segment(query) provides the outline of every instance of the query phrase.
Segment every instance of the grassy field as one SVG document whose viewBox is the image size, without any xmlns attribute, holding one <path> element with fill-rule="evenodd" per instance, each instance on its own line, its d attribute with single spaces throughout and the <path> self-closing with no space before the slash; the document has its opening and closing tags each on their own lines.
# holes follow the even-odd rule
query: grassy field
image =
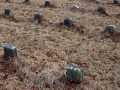
<svg viewBox="0 0 120 90">
<path fill-rule="evenodd" d="M 44 0 L 31 0 L 30 4 L 23 3 L 23 0 L 11 0 L 10 2 L 6 2 L 2 0 L 0 0 L 0 58 L 1 56 L 0 63 L 0 90 L 120 90 L 120 5 L 111 4 L 112 0 L 96 0 L 99 2 L 95 2 L 91 0 L 51 0 L 51 4 L 54 6 L 48 7 L 44 7 Z M 83 81 L 79 84 L 71 84 L 66 81 L 65 77 L 66 67 L 69 64 L 84 68 L 84 76 Z M 16 46 L 18 54 L 18 58 L 12 58 L 8 60 L 4 60 L 3 56 L 4 54 L 3 47 L 6 43 L 15 46 Z M 106 37 L 104 33 L 102 33 L 105 29 L 105 24 L 115 24 L 117 33 L 115 35 Z M 35 12 L 40 12 L 43 16 L 43 20 L 39 23 L 33 22 L 34 14 Z M 68 27 L 63 25 L 63 19 L 67 17 L 72 18 L 74 26 L 72 27 Z M 98 6 L 104 6 L 108 15 L 102 14 L 97 12 L 96 10 Z M 10 8 L 12 13 L 10 17 L 4 15 L 4 8 Z M 74 5 L 81 7 L 79 11 L 70 10 Z"/>
</svg>

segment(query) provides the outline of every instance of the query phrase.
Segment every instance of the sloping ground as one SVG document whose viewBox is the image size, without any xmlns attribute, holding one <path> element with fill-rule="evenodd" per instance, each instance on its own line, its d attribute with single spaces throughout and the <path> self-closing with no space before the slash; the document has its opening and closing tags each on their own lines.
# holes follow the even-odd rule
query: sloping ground
<svg viewBox="0 0 120 90">
<path fill-rule="evenodd" d="M 14 60 L 19 67 L 16 73 L 8 73 L 9 70 L 4 69 L 2 63 L 0 63 L 0 90 L 119 90 L 120 88 L 120 37 L 119 30 L 120 26 L 119 13 L 120 15 L 119 5 L 110 4 L 111 0 L 100 0 L 97 2 L 92 2 L 89 0 L 52 0 L 53 7 L 44 7 L 44 0 L 31 0 L 31 3 L 27 5 L 21 0 L 17 1 L 15 0 L 11 0 L 11 2 L 5 2 L 1 0 L 0 3 L 0 51 L 1 61 L 3 60 L 2 56 L 4 55 L 3 48 L 4 45 L 7 44 L 13 45 L 17 47 L 18 55 L 19 60 Z M 84 74 L 84 80 L 79 84 L 72 84 L 68 83 L 65 79 L 65 69 L 68 64 L 78 66 L 84 68 L 85 73 Z M 113 36 L 106 38 L 104 36 L 101 32 L 103 31 L 106 24 L 114 24 L 116 27 L 117 34 Z M 66 17 L 71 17 L 75 26 L 70 28 L 62 25 L 63 19 Z M 43 19 L 41 23 L 33 22 L 33 18 L 34 12 L 39 12 L 43 15 Z M 96 12 L 96 10 L 99 5 L 105 6 L 107 12 L 109 16 Z M 3 15 L 4 8 L 10 8 L 12 12 L 12 17 L 7 17 Z M 70 8 L 74 5 L 78 5 L 83 10 L 77 11 L 70 11 Z M 5 73 L 7 76 L 7 78 L 4 77 Z"/>
</svg>

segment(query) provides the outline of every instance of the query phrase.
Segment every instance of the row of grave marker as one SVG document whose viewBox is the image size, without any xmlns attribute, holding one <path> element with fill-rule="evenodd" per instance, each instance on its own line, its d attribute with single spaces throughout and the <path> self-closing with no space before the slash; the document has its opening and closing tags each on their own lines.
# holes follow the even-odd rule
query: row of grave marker
<svg viewBox="0 0 120 90">
<path fill-rule="evenodd" d="M 84 72 L 83 68 L 77 67 L 72 65 L 68 65 L 66 68 L 66 80 L 71 83 L 77 83 L 77 84 L 83 81 L 83 76 Z M 17 51 L 15 46 L 7 45 L 5 45 L 4 48 L 4 58 L 13 58 L 17 57 Z"/>
<path fill-rule="evenodd" d="M 77 67 L 70 65 L 69 64 L 66 68 L 66 80 L 70 82 L 80 83 L 83 79 L 83 74 L 84 72 L 82 68 Z M 13 58 L 17 57 L 17 51 L 15 46 L 12 46 L 7 44 L 7 45 L 4 46 L 4 58 Z M 115 34 L 115 26 L 113 25 L 106 25 L 105 30 L 107 32 L 112 35 L 113 34 Z M 70 21 L 68 20 L 72 20 L 68 18 L 67 20 Z"/>
<path fill-rule="evenodd" d="M 50 5 L 50 0 L 45 0 L 45 5 L 48 6 Z M 119 2 L 119 0 L 113 0 L 114 5 L 115 4 L 118 4 Z M 30 0 L 25 0 L 25 2 L 30 2 Z M 95 1 L 97 0 L 93 0 Z"/>
<path fill-rule="evenodd" d="M 84 69 L 82 68 L 70 65 L 69 64 L 66 68 L 66 80 L 71 83 L 73 82 L 78 84 L 79 83 L 83 81 L 83 79 Z M 4 58 L 7 58 L 5 59 L 9 58 L 13 58 L 18 57 L 17 54 L 17 50 L 15 46 L 10 45 L 6 44 L 8 45 L 4 45 Z M 107 25 L 106 27 L 106 31 L 109 30 L 110 34 L 114 34 L 115 33 L 114 29 L 115 31 L 115 26 L 113 25 Z"/>
<path fill-rule="evenodd" d="M 66 80 L 70 82 L 80 83 L 83 79 L 83 74 L 84 72 L 82 68 L 77 67 L 70 65 L 69 64 L 66 68 Z M 7 45 L 4 46 L 4 58 L 13 58 L 18 57 L 17 54 L 17 50 L 15 46 L 12 46 L 7 44 Z M 105 28 L 107 32 L 109 32 L 111 34 L 115 34 L 115 26 L 113 25 L 107 25 Z"/>
<path fill-rule="evenodd" d="M 105 26 L 106 30 L 104 30 L 110 34 L 115 34 L 115 26 L 113 25 L 106 25 L 106 28 Z M 72 19 L 73 18 L 65 18 L 64 21 L 64 25 L 71 27 L 72 27 L 73 24 Z M 37 12 L 35 12 L 34 15 L 34 20 L 41 20 L 42 18 L 42 14 L 41 14 Z M 7 9 L 4 10 L 5 15 L 10 15 L 11 14 L 11 10 L 7 8 Z M 100 12 L 104 11 L 104 8 L 101 6 L 99 6 L 98 8 L 98 12 L 99 10 Z"/>
</svg>

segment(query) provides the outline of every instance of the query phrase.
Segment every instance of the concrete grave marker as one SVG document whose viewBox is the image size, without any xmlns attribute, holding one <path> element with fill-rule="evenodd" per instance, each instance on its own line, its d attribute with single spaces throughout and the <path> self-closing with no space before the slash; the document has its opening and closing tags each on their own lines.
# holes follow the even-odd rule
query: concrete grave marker
<svg viewBox="0 0 120 90">
<path fill-rule="evenodd" d="M 114 4 L 118 4 L 120 2 L 118 0 L 114 0 L 113 2 Z"/>
<path fill-rule="evenodd" d="M 105 12 L 105 8 L 103 6 L 99 6 L 97 9 L 98 12 Z"/>
<path fill-rule="evenodd" d="M 106 25 L 105 28 L 105 32 L 112 35 L 113 34 L 115 34 L 115 26 L 113 25 Z"/>
<path fill-rule="evenodd" d="M 45 0 L 45 6 L 50 6 L 50 0 Z"/>
<path fill-rule="evenodd" d="M 42 19 L 42 15 L 40 13 L 36 12 L 34 14 L 34 20 L 38 20 Z"/>
<path fill-rule="evenodd" d="M 72 26 L 73 22 L 72 24 L 72 18 L 65 18 L 64 21 L 64 25 L 68 26 Z"/>
<path fill-rule="evenodd" d="M 66 67 L 66 78 L 68 82 L 70 82 L 79 83 L 83 81 L 83 77 L 84 71 L 83 69 L 75 66 L 69 65 Z"/>
<path fill-rule="evenodd" d="M 11 10 L 9 8 L 5 8 L 7 9 L 4 9 L 4 14 L 7 15 L 11 15 Z"/>
<path fill-rule="evenodd" d="M 5 45 L 4 48 L 4 57 L 7 58 L 13 57 L 17 57 L 17 51 L 15 46 L 7 45 Z"/>
</svg>

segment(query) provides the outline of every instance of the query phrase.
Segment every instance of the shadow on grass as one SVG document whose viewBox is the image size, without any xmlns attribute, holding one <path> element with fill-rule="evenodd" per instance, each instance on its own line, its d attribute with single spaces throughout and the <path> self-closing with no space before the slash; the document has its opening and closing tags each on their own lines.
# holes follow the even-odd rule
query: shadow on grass
<svg viewBox="0 0 120 90">
<path fill-rule="evenodd" d="M 64 84 L 65 88 L 63 89 L 68 90 L 75 89 L 76 90 L 76 86 L 81 86 L 81 83 L 77 84 L 73 82 L 68 82 L 65 77 L 65 75 L 62 75 L 59 79 L 60 82 Z M 83 87 L 79 88 L 81 90 L 82 88 Z"/>
<path fill-rule="evenodd" d="M 40 5 L 40 8 L 57 8 L 57 6 L 53 5 L 45 6 L 47 5 Z"/>
<path fill-rule="evenodd" d="M 72 31 L 76 32 L 81 35 L 82 34 L 84 33 L 83 29 L 87 28 L 85 26 L 81 24 L 77 25 L 76 24 L 72 24 L 72 26 L 65 26 L 64 23 L 60 22 L 62 23 L 57 23 L 56 26 L 57 27 L 61 30 L 59 30 L 60 33 L 63 29 L 67 29 L 68 31 Z M 74 22 L 73 21 L 73 23 L 74 23 Z"/>
</svg>

